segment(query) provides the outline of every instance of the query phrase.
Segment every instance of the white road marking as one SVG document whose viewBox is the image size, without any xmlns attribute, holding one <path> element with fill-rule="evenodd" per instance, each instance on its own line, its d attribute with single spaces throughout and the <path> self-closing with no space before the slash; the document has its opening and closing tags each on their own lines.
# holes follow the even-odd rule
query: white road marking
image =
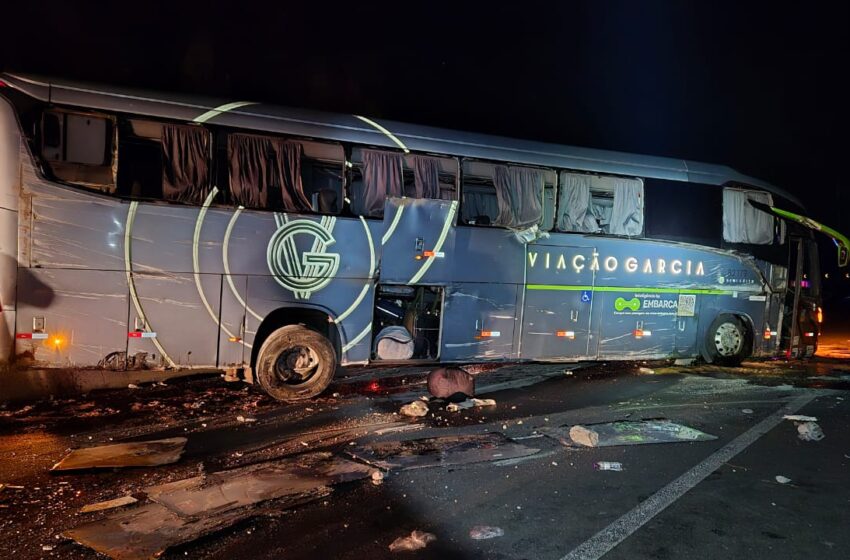
<svg viewBox="0 0 850 560">
<path fill-rule="evenodd" d="M 637 530 L 676 501 L 720 467 L 783 421 L 783 416 L 797 411 L 820 395 L 816 392 L 808 392 L 789 402 L 676 479 L 567 554 L 560 560 L 595 560 L 601 558 Z"/>
</svg>

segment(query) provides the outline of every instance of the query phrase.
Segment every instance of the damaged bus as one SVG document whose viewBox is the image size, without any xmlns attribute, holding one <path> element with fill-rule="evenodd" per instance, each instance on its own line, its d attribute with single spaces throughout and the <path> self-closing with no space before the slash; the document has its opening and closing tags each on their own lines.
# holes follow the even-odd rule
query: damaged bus
<svg viewBox="0 0 850 560">
<path fill-rule="evenodd" d="M 586 149 L 243 102 L 143 92 L 0 74 L 0 301 L 3 313 L 0 359 L 16 368 L 219 369 L 244 377 L 280 400 L 312 397 L 326 388 L 339 365 L 368 363 L 621 360 L 701 357 L 708 362 L 734 364 L 749 356 L 812 356 L 817 346 L 820 278 L 814 230 L 832 236 L 846 265 L 848 239 L 805 217 L 800 202 L 782 190 L 724 167 L 674 159 Z"/>
</svg>

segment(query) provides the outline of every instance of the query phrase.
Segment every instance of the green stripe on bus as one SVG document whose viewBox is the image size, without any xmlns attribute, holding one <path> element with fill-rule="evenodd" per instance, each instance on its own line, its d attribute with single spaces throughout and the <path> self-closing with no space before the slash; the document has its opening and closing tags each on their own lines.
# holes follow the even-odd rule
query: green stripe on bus
<svg viewBox="0 0 850 560">
<path fill-rule="evenodd" d="M 734 293 L 728 290 L 687 288 L 659 288 L 637 287 L 589 286 L 557 285 L 541 284 L 529 284 L 525 287 L 529 290 L 550 291 L 583 291 L 606 292 L 632 292 L 665 293 L 699 294 L 712 295 L 730 295 Z"/>
</svg>

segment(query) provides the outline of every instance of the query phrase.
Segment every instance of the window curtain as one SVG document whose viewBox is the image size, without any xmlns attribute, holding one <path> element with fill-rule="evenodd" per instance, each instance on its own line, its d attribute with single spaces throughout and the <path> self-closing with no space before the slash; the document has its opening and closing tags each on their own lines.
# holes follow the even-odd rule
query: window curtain
<svg viewBox="0 0 850 560">
<path fill-rule="evenodd" d="M 425 156 L 413 156 L 412 161 L 414 173 L 414 181 L 416 194 L 416 198 L 441 199 L 439 176 L 440 165 L 437 159 Z"/>
<path fill-rule="evenodd" d="M 162 190 L 164 199 L 188 203 L 201 204 L 210 191 L 210 137 L 208 131 L 200 127 L 192 126 L 164 124 L 162 128 L 161 137 L 163 160 Z"/>
<path fill-rule="evenodd" d="M 735 243 L 762 244 L 772 244 L 774 237 L 774 218 L 770 215 L 755 208 L 748 203 L 749 199 L 772 206 L 773 202 L 771 193 L 728 188 L 723 189 L 723 237 L 724 241 Z"/>
<path fill-rule="evenodd" d="M 542 217 L 542 203 L 544 184 L 544 178 L 543 173 L 537 170 L 519 167 L 495 166 L 494 185 L 497 197 L 499 212 L 497 217 L 493 224 L 520 229 L 528 228 L 539 223 Z"/>
<path fill-rule="evenodd" d="M 557 230 L 573 232 L 597 232 L 599 228 L 597 220 L 591 210 L 591 176 L 562 172 L 560 176 L 559 206 L 559 214 L 557 224 Z"/>
<path fill-rule="evenodd" d="M 402 167 L 404 159 L 401 154 L 369 150 L 362 150 L 363 165 L 362 169 L 363 181 L 362 190 L 351 200 L 352 211 L 356 214 L 368 217 L 383 217 L 384 203 L 387 197 L 403 197 Z"/>
<path fill-rule="evenodd" d="M 643 182 L 639 180 L 618 178 L 614 180 L 614 196 L 609 229 L 609 234 L 635 236 L 640 235 L 643 229 L 644 212 L 643 207 L 644 196 L 643 189 Z"/>
<path fill-rule="evenodd" d="M 229 174 L 231 195 L 235 203 L 251 208 L 279 209 L 285 211 L 310 211 L 311 205 L 303 189 L 301 174 L 302 147 L 300 143 L 292 142 L 277 138 L 240 134 L 230 134 L 228 140 Z"/>
</svg>

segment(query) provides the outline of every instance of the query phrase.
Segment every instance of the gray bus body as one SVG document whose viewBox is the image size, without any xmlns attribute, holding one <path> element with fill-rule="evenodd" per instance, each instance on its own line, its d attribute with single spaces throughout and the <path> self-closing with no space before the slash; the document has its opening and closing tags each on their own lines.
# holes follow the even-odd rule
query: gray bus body
<svg viewBox="0 0 850 560">
<path fill-rule="evenodd" d="M 0 97 L 0 296 L 4 332 L 0 334 L 0 360 L 36 367 L 143 367 L 251 369 L 264 336 L 279 325 L 302 323 L 323 333 L 334 343 L 340 364 L 361 364 L 375 359 L 376 308 L 380 290 L 427 288 L 435 302 L 432 325 L 438 342 L 428 357 L 438 361 L 647 359 L 706 355 L 709 326 L 724 313 L 738 318 L 747 326 L 752 355 L 771 356 L 779 353 L 782 309 L 787 287 L 787 265 L 772 264 L 732 250 L 654 239 L 557 232 L 529 241 L 504 228 L 459 224 L 459 200 L 387 198 L 383 220 L 341 215 L 298 214 L 224 206 L 215 202 L 215 188 L 200 206 L 131 200 L 49 179 L 11 104 Z M 163 119 L 395 150 L 621 176 L 688 182 L 760 189 L 796 204 L 797 200 L 777 188 L 720 166 L 672 159 L 591 150 L 267 106 L 113 90 L 6 75 L 4 85 L 46 106 Z"/>
</svg>

